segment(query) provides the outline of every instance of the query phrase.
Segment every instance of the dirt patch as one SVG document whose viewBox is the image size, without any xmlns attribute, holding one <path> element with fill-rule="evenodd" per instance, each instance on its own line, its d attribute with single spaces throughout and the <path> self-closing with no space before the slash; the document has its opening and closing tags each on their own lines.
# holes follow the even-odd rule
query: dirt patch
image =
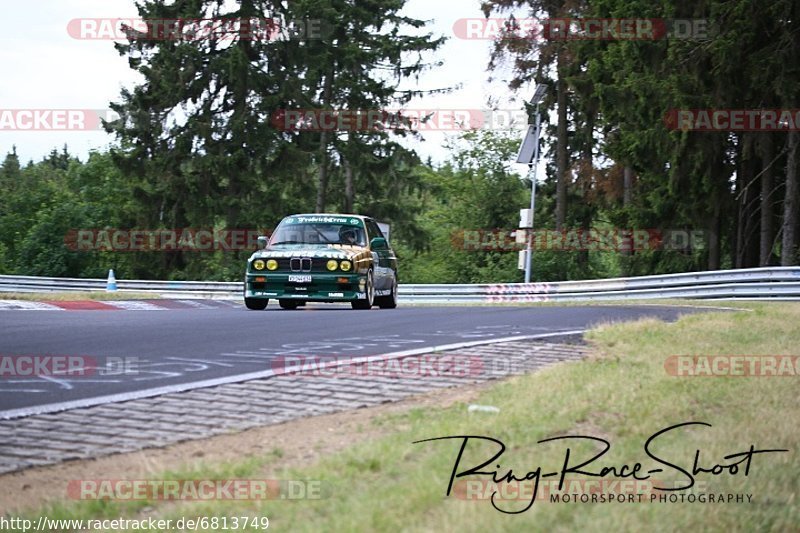
<svg viewBox="0 0 800 533">
<path fill-rule="evenodd" d="M 280 450 L 279 458 L 263 471 L 264 478 L 286 469 L 308 466 L 353 444 L 377 438 L 392 430 L 376 427 L 372 420 L 388 414 L 397 414 L 421 407 L 446 408 L 456 403 L 473 401 L 481 391 L 493 383 L 488 383 L 441 390 L 405 399 L 395 403 L 296 420 L 280 424 L 250 429 L 243 432 L 181 443 L 162 448 L 156 448 L 86 460 L 64 462 L 56 465 L 28 469 L 0 476 L 0 508 L 7 512 L 18 512 L 40 507 L 46 503 L 65 499 L 68 481 L 79 479 L 147 479 L 166 470 L 190 469 L 202 463 L 212 463 L 241 460 L 256 455 L 264 456 L 275 450 Z"/>
</svg>

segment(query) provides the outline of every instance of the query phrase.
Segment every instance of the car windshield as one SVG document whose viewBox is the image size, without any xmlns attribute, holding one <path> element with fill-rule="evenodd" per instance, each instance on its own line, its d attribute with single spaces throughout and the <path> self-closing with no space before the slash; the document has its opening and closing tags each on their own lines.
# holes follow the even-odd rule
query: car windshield
<svg viewBox="0 0 800 533">
<path fill-rule="evenodd" d="M 327 222 L 301 222 L 296 219 L 282 223 L 274 233 L 269 246 L 291 244 L 300 244 L 319 245 L 332 244 L 366 246 L 365 233 L 358 219 L 349 219 L 343 223 Z"/>
</svg>

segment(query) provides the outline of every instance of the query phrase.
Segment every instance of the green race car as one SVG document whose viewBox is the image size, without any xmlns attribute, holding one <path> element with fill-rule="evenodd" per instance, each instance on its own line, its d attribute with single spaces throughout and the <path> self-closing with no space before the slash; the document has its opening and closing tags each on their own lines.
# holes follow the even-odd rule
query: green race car
<svg viewBox="0 0 800 533">
<path fill-rule="evenodd" d="M 294 309 L 308 302 L 350 302 L 354 309 L 370 309 L 375 305 L 387 309 L 396 308 L 398 286 L 397 259 L 378 223 L 367 216 L 343 214 L 298 214 L 284 218 L 270 238 L 260 237 L 258 242 L 264 247 L 249 258 L 244 283 L 244 299 L 247 309 L 264 310 L 270 299 L 277 299 L 283 309 Z"/>
</svg>

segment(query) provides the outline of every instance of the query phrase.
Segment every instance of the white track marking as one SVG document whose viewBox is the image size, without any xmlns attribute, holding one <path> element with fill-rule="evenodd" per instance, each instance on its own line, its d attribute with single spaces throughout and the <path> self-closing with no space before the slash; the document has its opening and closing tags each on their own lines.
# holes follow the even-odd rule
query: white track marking
<svg viewBox="0 0 800 533">
<path fill-rule="evenodd" d="M 124 310 L 136 310 L 159 311 L 164 311 L 169 310 L 165 307 L 163 307 L 146 302 L 131 300 L 121 300 L 117 301 L 105 301 L 102 303 Z"/>
<path fill-rule="evenodd" d="M 41 302 L 18 300 L 0 300 L 0 310 L 36 310 L 59 311 L 64 311 L 64 309 L 54 305 Z"/>
<path fill-rule="evenodd" d="M 69 409 L 82 408 L 137 399 L 152 397 L 202 388 L 266 378 L 286 373 L 286 371 L 263 370 L 262 371 L 188 383 L 179 384 L 155 388 L 71 401 L 0 411 L 0 419 L 8 419 L 64 411 Z M 489 344 L 529 340 L 581 334 L 585 332 L 585 328 L 566 331 L 557 331 L 549 333 L 482 340 L 435 346 L 365 357 L 357 357 L 338 362 L 337 365 L 349 365 L 381 360 L 388 360 L 448 350 L 452 350 Z"/>
</svg>

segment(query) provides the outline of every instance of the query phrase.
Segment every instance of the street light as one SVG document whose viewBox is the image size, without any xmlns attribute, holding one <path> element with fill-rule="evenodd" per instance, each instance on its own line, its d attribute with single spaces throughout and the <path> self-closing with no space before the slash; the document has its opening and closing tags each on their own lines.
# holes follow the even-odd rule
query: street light
<svg viewBox="0 0 800 533">
<path fill-rule="evenodd" d="M 539 105 L 544 98 L 548 89 L 548 84 L 538 84 L 533 95 L 527 107 L 534 106 L 535 117 L 530 115 L 529 108 L 529 123 L 534 120 L 535 125 L 529 127 L 520 149 L 517 162 L 529 165 L 529 175 L 531 182 L 530 225 L 530 234 L 527 239 L 527 245 L 525 261 L 525 283 L 530 283 L 532 266 L 533 222 L 534 218 L 536 178 L 539 156 L 539 142 L 541 118 L 539 112 Z"/>
</svg>

